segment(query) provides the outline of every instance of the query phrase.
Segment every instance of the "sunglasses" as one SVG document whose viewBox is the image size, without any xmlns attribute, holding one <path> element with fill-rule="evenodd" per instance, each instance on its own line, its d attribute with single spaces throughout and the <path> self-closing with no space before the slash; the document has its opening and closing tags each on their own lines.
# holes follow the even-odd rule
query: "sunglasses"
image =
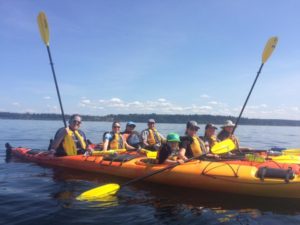
<svg viewBox="0 0 300 225">
<path fill-rule="evenodd" d="M 113 126 L 113 128 L 120 128 L 120 126 Z"/>
<path fill-rule="evenodd" d="M 73 120 L 74 125 L 75 124 L 79 124 L 80 126 L 81 122 L 82 121 Z"/>
<path fill-rule="evenodd" d="M 196 127 L 190 127 L 189 129 L 193 131 L 198 131 L 200 129 Z"/>
</svg>

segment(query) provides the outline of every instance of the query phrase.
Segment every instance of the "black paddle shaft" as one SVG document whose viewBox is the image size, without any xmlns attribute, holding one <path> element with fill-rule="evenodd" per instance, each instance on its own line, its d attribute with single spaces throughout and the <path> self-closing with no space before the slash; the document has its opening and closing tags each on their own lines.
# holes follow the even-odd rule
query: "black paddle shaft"
<svg viewBox="0 0 300 225">
<path fill-rule="evenodd" d="M 58 97 L 61 110 L 63 122 L 65 127 L 67 127 L 67 126 L 66 122 L 63 108 L 60 94 L 58 85 L 55 73 L 54 66 L 52 59 L 49 45 L 46 45 L 49 58 L 51 67 L 54 80 L 55 84 Z"/>
<path fill-rule="evenodd" d="M 257 73 L 256 77 L 253 83 L 249 93 L 244 104 L 237 120 L 236 121 L 232 134 L 234 133 L 237 126 L 240 120 L 244 110 L 251 94 L 258 78 L 260 74 L 264 64 L 263 62 L 260 67 L 258 72 Z"/>
</svg>

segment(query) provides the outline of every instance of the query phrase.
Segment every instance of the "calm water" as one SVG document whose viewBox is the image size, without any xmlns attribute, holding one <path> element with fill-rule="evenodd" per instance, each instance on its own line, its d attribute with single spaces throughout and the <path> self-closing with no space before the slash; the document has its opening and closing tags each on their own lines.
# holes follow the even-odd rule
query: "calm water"
<svg viewBox="0 0 300 225">
<path fill-rule="evenodd" d="M 47 224 L 286 224 L 300 224 L 300 202 L 294 201 L 248 197 L 216 193 L 210 193 L 196 190 L 177 188 L 144 182 L 122 189 L 117 197 L 98 203 L 76 202 L 75 197 L 82 192 L 96 186 L 107 183 L 123 183 L 124 179 L 109 176 L 85 173 L 70 170 L 66 170 L 43 167 L 30 163 L 26 163 L 15 160 L 6 163 L 4 147 L 5 142 L 9 142 L 14 146 L 24 146 L 34 148 L 47 148 L 49 140 L 61 125 L 62 121 L 34 121 L 12 120 L 0 120 L 0 144 L 1 148 L 0 157 L 0 224 L 36 224 L 40 225 Z M 291 148 L 300 147 L 300 127 L 241 126 L 239 126 L 236 133 L 239 137 L 242 146 L 249 146 L 261 149 L 267 149 L 273 146 Z M 82 126 L 88 137 L 93 142 L 99 142 L 103 132 L 110 129 L 111 124 L 102 122 L 85 122 Z M 184 124 L 158 124 L 159 129 L 164 135 L 173 130 L 183 135 Z M 143 129 L 145 124 L 137 124 L 137 130 Z"/>
</svg>

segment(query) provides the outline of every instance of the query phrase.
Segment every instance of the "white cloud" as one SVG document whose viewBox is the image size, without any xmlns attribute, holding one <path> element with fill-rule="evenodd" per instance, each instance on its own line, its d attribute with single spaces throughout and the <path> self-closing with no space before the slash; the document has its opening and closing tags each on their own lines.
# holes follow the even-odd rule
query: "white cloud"
<svg viewBox="0 0 300 225">
<path fill-rule="evenodd" d="M 225 103 L 218 101 L 210 101 L 202 105 L 195 104 L 189 105 L 172 102 L 164 98 L 159 98 L 155 100 L 151 100 L 139 101 L 141 100 L 126 101 L 116 97 L 105 99 L 94 100 L 85 98 L 81 98 L 78 105 L 81 109 L 88 113 L 98 113 L 102 114 L 117 113 L 147 113 L 170 114 L 200 114 L 223 115 L 238 116 L 241 110 L 241 106 L 234 107 Z M 265 104 L 261 104 L 257 105 L 247 105 L 242 116 L 251 118 L 282 119 L 286 118 L 289 119 L 299 119 L 300 106 L 289 107 L 281 105 L 276 107 L 272 107 Z"/>
<path fill-rule="evenodd" d="M 43 99 L 48 100 L 52 99 L 51 98 L 50 96 L 44 96 Z"/>
<path fill-rule="evenodd" d="M 117 98 L 112 98 L 111 97 L 110 102 L 121 103 L 123 101 L 121 99 Z"/>
<path fill-rule="evenodd" d="M 210 98 L 210 96 L 206 94 L 203 94 L 199 96 L 202 98 Z"/>
<path fill-rule="evenodd" d="M 85 104 L 90 104 L 91 102 L 91 100 L 87 99 L 83 99 L 81 102 Z"/>
<path fill-rule="evenodd" d="M 124 113 L 163 113 L 174 114 L 181 113 L 179 114 L 187 113 L 185 114 L 192 113 L 200 113 L 198 114 L 204 113 L 209 114 L 207 113 L 212 113 L 212 107 L 208 105 L 198 105 L 186 106 L 178 105 L 172 102 L 171 102 L 164 98 L 160 98 L 156 100 L 137 101 L 138 100 L 127 102 L 119 98 L 113 97 L 115 98 L 107 99 L 94 100 L 81 99 L 79 103 L 79 107 L 89 109 L 106 111 L 108 113 L 112 112 L 117 113 L 121 112 Z"/>
<path fill-rule="evenodd" d="M 17 106 L 17 107 L 21 105 L 19 102 L 14 102 L 10 104 L 14 105 L 12 106 Z"/>
</svg>

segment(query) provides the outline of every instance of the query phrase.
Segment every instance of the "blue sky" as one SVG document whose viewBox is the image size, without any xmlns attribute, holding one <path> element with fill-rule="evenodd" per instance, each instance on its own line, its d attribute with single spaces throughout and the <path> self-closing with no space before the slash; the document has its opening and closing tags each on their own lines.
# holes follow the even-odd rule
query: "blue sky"
<svg viewBox="0 0 300 225">
<path fill-rule="evenodd" d="M 279 36 L 279 42 L 273 54 L 266 64 L 246 108 L 244 116 L 252 118 L 267 118 L 300 119 L 300 49 L 298 45 L 300 33 L 299 1 L 238 1 L 234 0 L 212 1 L 197 0 L 181 1 L 177 0 L 153 1 L 128 0 L 48 1 L 11 0 L 0 2 L 0 22 L 1 68 L 0 111 L 23 112 L 59 112 L 57 97 L 45 46 L 41 40 L 36 19 L 39 12 L 44 11 L 47 16 L 50 29 L 50 45 L 65 112 L 95 115 L 104 115 L 110 113 L 165 113 L 230 115 L 237 116 L 245 100 L 261 62 L 261 55 L 268 37 Z"/>
</svg>

